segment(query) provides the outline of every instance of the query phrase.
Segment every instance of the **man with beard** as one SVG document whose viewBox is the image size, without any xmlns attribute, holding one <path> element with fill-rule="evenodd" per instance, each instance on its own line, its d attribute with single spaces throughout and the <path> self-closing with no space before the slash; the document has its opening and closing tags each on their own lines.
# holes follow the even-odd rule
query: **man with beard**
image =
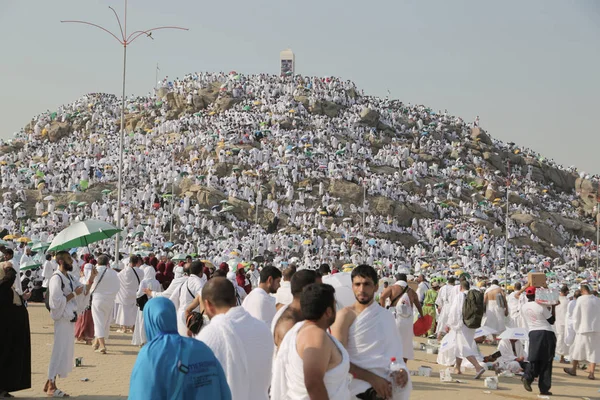
<svg viewBox="0 0 600 400">
<path fill-rule="evenodd" d="M 65 397 L 65 393 L 56 388 L 56 376 L 66 377 L 73 367 L 74 351 L 74 333 L 78 310 L 83 309 L 86 305 L 81 303 L 85 300 L 85 296 L 80 296 L 83 292 L 88 293 L 98 272 L 93 268 L 89 280 L 84 287 L 78 280 L 73 278 L 70 273 L 73 269 L 73 260 L 67 251 L 59 251 L 55 257 L 59 267 L 49 281 L 48 290 L 50 315 L 54 322 L 54 338 L 51 358 L 48 370 L 48 379 L 44 387 L 44 391 L 50 397 Z"/>
<path fill-rule="evenodd" d="M 276 293 L 280 285 L 282 274 L 280 270 L 272 266 L 268 266 L 263 268 L 260 274 L 260 284 L 254 289 L 250 293 L 243 301 L 242 306 L 247 312 L 255 318 L 265 322 L 270 327 L 273 319 L 277 311 L 274 297 L 269 295 Z"/>
<path fill-rule="evenodd" d="M 375 269 L 367 265 L 360 265 L 353 270 L 351 275 L 352 287 L 356 300 L 353 305 L 340 310 L 334 323 L 331 328 L 332 334 L 347 348 L 350 358 L 350 373 L 355 377 L 350 385 L 350 394 L 358 399 L 369 400 L 392 398 L 392 384 L 388 379 L 388 369 L 391 358 L 395 358 L 402 368 L 395 376 L 395 388 L 394 399 L 409 400 L 412 387 L 405 364 L 401 361 L 403 357 L 401 339 L 393 315 L 374 301 L 375 295 L 378 289 L 378 277 Z"/>
<path fill-rule="evenodd" d="M 304 288 L 300 300 L 302 313 L 306 319 L 298 323 L 288 332 L 283 341 L 274 364 L 274 373 L 271 386 L 272 398 L 277 399 L 318 399 L 345 400 L 350 398 L 348 383 L 350 364 L 348 352 L 344 348 L 341 343 L 328 333 L 327 329 L 332 325 L 336 318 L 335 290 L 331 285 L 314 283 Z"/>
</svg>

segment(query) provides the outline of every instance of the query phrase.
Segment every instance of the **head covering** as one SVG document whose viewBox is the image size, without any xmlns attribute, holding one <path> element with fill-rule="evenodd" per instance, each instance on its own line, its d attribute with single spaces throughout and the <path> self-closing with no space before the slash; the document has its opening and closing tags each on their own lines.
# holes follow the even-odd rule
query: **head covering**
<svg viewBox="0 0 600 400">
<path fill-rule="evenodd" d="M 219 266 L 220 271 L 221 270 L 225 270 L 223 271 L 229 272 L 229 266 L 226 262 L 222 262 Z"/>
<path fill-rule="evenodd" d="M 177 330 L 177 320 L 175 306 L 167 297 L 157 297 L 149 300 L 146 304 L 143 311 L 144 321 L 148 343 L 140 350 L 131 374 L 129 399 L 155 399 L 182 398 L 186 399 L 209 398 L 232 398 L 223 370 L 213 352 L 202 342 L 195 339 L 181 336 Z M 189 373 L 183 374 L 177 366 L 181 364 L 188 366 L 193 365 L 203 365 L 202 371 L 190 368 Z M 196 387 L 194 383 L 199 378 L 204 378 L 202 386 Z"/>
<path fill-rule="evenodd" d="M 526 295 L 528 296 L 535 295 L 536 293 L 536 288 L 531 286 L 526 289 Z"/>
<path fill-rule="evenodd" d="M 226 278 L 230 281 L 231 281 L 234 286 L 235 287 L 239 286 L 238 285 L 235 272 L 231 271 L 229 273 L 228 271 Z"/>
<path fill-rule="evenodd" d="M 176 313 L 174 305 L 169 299 L 162 297 L 156 297 L 148 301 L 143 310 L 144 318 L 144 323 L 148 342 L 150 342 L 162 335 L 172 333 L 178 335 L 177 326 Z"/>
</svg>

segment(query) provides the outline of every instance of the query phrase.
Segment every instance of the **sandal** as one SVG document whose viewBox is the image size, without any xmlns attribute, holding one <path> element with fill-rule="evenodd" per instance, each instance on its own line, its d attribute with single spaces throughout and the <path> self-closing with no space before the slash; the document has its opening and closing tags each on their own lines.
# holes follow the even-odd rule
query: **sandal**
<svg viewBox="0 0 600 400">
<path fill-rule="evenodd" d="M 106 348 L 103 348 L 95 350 L 96 353 L 106 354 L 107 351 Z"/>
<path fill-rule="evenodd" d="M 14 398 L 14 396 L 10 394 L 10 393 L 6 391 L 2 391 L 1 393 L 0 391 L 0 398 Z"/>
<path fill-rule="evenodd" d="M 54 392 L 50 393 L 48 393 L 47 397 L 58 398 L 71 397 L 60 389 L 56 389 Z"/>
<path fill-rule="evenodd" d="M 483 368 L 478 372 L 477 372 L 474 378 L 476 380 L 480 379 L 481 377 L 485 372 L 485 368 Z"/>
<path fill-rule="evenodd" d="M 569 375 L 572 376 L 578 376 L 575 374 L 577 373 L 572 370 L 573 369 L 568 368 L 564 368 L 563 371 Z"/>
<path fill-rule="evenodd" d="M 590 380 L 595 380 L 595 376 L 593 375 L 589 375 L 588 378 Z"/>
</svg>

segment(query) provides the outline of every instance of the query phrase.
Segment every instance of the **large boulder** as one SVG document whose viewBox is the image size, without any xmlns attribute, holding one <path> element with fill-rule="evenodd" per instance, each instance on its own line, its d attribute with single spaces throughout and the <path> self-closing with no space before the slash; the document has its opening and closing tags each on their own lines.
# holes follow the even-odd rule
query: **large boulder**
<svg viewBox="0 0 600 400">
<path fill-rule="evenodd" d="M 492 145 L 493 144 L 490 138 L 489 137 L 481 128 L 477 127 L 473 127 L 472 129 L 471 127 L 471 136 L 472 140 L 479 141 L 483 143 L 488 145 Z"/>
<path fill-rule="evenodd" d="M 69 134 L 71 130 L 70 124 L 66 122 L 54 122 L 48 130 L 48 137 L 49 141 L 54 143 L 58 141 Z"/>
<path fill-rule="evenodd" d="M 397 218 L 400 225 L 407 226 L 411 224 L 414 214 L 405 204 L 380 196 L 369 199 L 370 212 L 379 215 L 383 215 L 385 216 L 390 215 Z"/>
<path fill-rule="evenodd" d="M 591 181 L 583 178 L 577 178 L 575 182 L 575 188 L 576 192 L 579 196 L 581 205 L 584 211 L 589 214 L 591 213 L 596 204 L 596 196 L 597 188 L 595 184 Z"/>
<path fill-rule="evenodd" d="M 362 205 L 364 194 L 363 188 L 359 185 L 348 181 L 332 179 L 328 189 L 328 193 L 334 197 L 341 198 L 343 202 L 352 203 L 356 205 Z"/>
<path fill-rule="evenodd" d="M 222 192 L 212 188 L 202 187 L 197 193 L 196 198 L 201 207 L 205 208 L 209 208 L 216 205 L 220 204 L 220 200 L 221 201 L 227 198 Z"/>
<path fill-rule="evenodd" d="M 235 104 L 239 103 L 240 100 L 232 97 L 226 96 L 221 96 L 215 101 L 216 111 L 219 112 L 223 112 L 228 110 L 234 106 Z"/>
<path fill-rule="evenodd" d="M 503 173 L 501 174 L 506 174 L 506 169 L 505 164 L 502 159 L 498 154 L 489 152 L 484 152 L 483 155 L 484 160 L 488 161 L 495 169 L 500 171 Z"/>
<path fill-rule="evenodd" d="M 515 213 L 510 216 L 511 219 L 521 224 L 528 225 L 535 221 L 535 217 L 529 214 Z"/>
<path fill-rule="evenodd" d="M 565 242 L 561 236 L 554 228 L 547 224 L 539 221 L 533 221 L 530 226 L 531 231 L 539 238 L 555 246 L 563 246 Z"/>
<path fill-rule="evenodd" d="M 318 115 L 325 115 L 331 118 L 337 117 L 341 109 L 344 107 L 331 101 L 317 101 L 310 109 L 310 113 Z"/>
<path fill-rule="evenodd" d="M 370 109 L 369 108 L 365 108 L 361 111 L 360 118 L 360 122 L 372 127 L 377 127 L 379 120 L 380 117 L 378 112 Z"/>
</svg>

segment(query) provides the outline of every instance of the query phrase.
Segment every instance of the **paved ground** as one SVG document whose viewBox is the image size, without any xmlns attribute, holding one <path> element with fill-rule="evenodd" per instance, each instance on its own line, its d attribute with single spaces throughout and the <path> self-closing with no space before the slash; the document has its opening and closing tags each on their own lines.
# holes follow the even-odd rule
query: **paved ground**
<svg viewBox="0 0 600 400">
<path fill-rule="evenodd" d="M 130 374 L 138 352 L 137 348 L 130 345 L 131 335 L 118 334 L 111 331 L 112 336 L 108 345 L 108 354 L 104 355 L 92 352 L 91 346 L 75 344 L 75 357 L 83 357 L 83 367 L 77 368 L 65 379 L 58 379 L 58 387 L 71 395 L 83 399 L 127 399 Z M 526 393 L 518 378 L 500 378 L 499 390 L 491 391 L 485 388 L 483 381 L 474 381 L 472 373 L 457 378 L 464 383 L 439 383 L 439 368 L 434 362 L 435 356 L 429 355 L 421 351 L 415 351 L 416 360 L 409 362 L 409 368 L 415 370 L 423 364 L 433 368 L 432 378 L 413 377 L 415 389 L 411 398 L 417 400 L 442 400 L 436 396 L 442 396 L 444 400 L 499 399 L 538 399 L 538 392 Z M 18 398 L 35 398 L 46 397 L 42 390 L 46 380 L 47 368 L 51 352 L 53 328 L 49 314 L 42 304 L 32 304 L 29 309 L 31 323 L 32 355 L 34 362 L 32 366 L 32 389 L 14 393 Z M 587 374 L 577 377 L 568 376 L 562 371 L 563 365 L 555 364 L 552 391 L 556 399 L 600 399 L 600 384 L 586 379 Z M 491 347 L 484 347 L 483 352 L 488 354 L 493 352 Z M 80 380 L 84 378 L 88 378 L 87 383 Z M 492 376 L 491 372 L 483 376 Z"/>
</svg>

